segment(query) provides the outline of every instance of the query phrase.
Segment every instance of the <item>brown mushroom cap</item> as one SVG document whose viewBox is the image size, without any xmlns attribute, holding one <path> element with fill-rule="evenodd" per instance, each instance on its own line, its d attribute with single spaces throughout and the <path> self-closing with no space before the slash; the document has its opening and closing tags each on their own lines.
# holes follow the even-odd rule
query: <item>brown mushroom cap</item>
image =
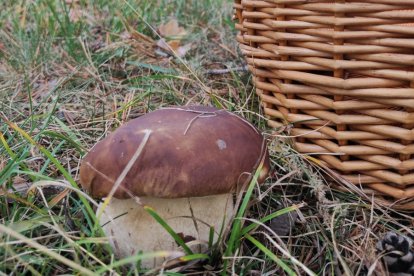
<svg viewBox="0 0 414 276">
<path fill-rule="evenodd" d="M 144 115 L 125 124 L 94 146 L 83 160 L 80 169 L 80 181 L 83 187 L 94 197 L 105 197 L 111 190 L 115 182 L 141 143 L 147 129 L 152 131 L 148 140 L 141 154 L 131 168 L 114 195 L 117 198 L 129 198 L 128 192 L 136 196 L 149 196 L 165 198 L 194 197 L 212 195 L 231 192 L 246 179 L 247 175 L 255 170 L 261 159 L 265 158 L 262 175 L 263 181 L 269 169 L 269 160 L 265 141 L 262 135 L 247 121 L 225 110 L 220 110 L 210 107 L 194 106 L 192 107 L 174 107 L 161 109 Z"/>
</svg>

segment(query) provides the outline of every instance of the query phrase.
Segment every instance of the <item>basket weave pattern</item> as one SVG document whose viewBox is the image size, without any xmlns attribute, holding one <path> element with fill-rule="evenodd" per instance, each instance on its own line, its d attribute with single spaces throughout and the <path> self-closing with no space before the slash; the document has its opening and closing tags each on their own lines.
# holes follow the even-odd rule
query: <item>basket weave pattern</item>
<svg viewBox="0 0 414 276">
<path fill-rule="evenodd" d="M 250 70 L 253 74 L 257 92 L 271 127 L 279 128 L 291 124 L 291 135 L 295 137 L 295 146 L 298 151 L 316 157 L 324 165 L 334 170 L 347 180 L 379 195 L 399 200 L 399 207 L 414 208 L 414 17 L 414 0 L 336 0 L 271 0 L 265 1 L 235 0 L 236 26 L 240 33 L 237 38 Z"/>
</svg>

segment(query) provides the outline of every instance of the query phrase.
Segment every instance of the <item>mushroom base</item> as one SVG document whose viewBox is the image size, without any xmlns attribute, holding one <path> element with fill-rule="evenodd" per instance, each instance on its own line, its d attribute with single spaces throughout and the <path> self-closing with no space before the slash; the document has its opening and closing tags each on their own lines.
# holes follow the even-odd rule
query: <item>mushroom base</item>
<svg viewBox="0 0 414 276">
<path fill-rule="evenodd" d="M 145 197 L 140 198 L 142 205 L 138 204 L 134 199 L 121 200 L 113 198 L 109 204 L 105 209 L 100 219 L 100 223 L 112 246 L 116 255 L 121 258 L 133 255 L 140 252 L 171 251 L 183 251 L 168 233 L 143 207 L 144 205 L 152 207 L 167 223 L 175 232 L 181 236 L 194 253 L 206 250 L 209 238 L 210 226 L 215 228 L 214 242 L 216 241 L 220 231 L 224 231 L 227 227 L 234 210 L 232 193 L 213 196 L 172 199 L 168 199 Z M 142 268 L 152 268 L 161 265 L 167 260 L 163 258 L 155 258 L 142 260 Z M 99 213 L 102 207 L 101 203 L 97 212 Z"/>
</svg>

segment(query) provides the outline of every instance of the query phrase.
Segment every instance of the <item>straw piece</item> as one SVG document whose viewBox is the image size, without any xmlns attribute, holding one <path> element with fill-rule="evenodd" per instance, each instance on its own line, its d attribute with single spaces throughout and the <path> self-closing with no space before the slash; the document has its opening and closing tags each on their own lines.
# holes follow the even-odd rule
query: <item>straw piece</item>
<svg viewBox="0 0 414 276">
<path fill-rule="evenodd" d="M 326 67 L 332 70 L 356 69 L 374 69 L 393 68 L 397 68 L 400 66 L 394 64 L 378 62 L 353 60 L 334 60 L 325 58 L 313 57 L 295 57 L 295 59 L 315 65 Z"/>
<path fill-rule="evenodd" d="M 273 68 L 279 69 L 294 70 L 323 70 L 324 68 L 320 66 L 315 65 L 304 62 L 294 61 L 282 61 L 265 59 L 253 58 L 246 58 L 247 62 L 252 65 L 255 66 Z"/>
<path fill-rule="evenodd" d="M 357 27 L 364 26 L 386 24 L 396 24 L 405 22 L 404 20 L 392 19 L 373 18 L 363 17 L 342 17 L 328 16 L 305 16 L 291 17 L 298 25 L 300 21 L 303 24 L 313 24 L 316 26 L 328 26 L 332 27 L 337 26 L 347 26 L 345 27 L 359 26 Z M 278 25 L 275 21 L 273 25 Z"/>
<path fill-rule="evenodd" d="M 246 0 L 242 0 L 242 2 L 241 2 L 243 7 L 255 7 L 253 8 L 273 7 L 273 5 L 272 4 L 267 2 L 268 1 L 262 1 Z"/>
<path fill-rule="evenodd" d="M 350 58 L 358 60 L 365 60 L 390 63 L 399 66 L 403 65 L 414 66 L 414 55 L 404 54 L 396 54 L 386 53 L 384 54 L 368 54 L 370 55 L 364 54 L 357 55 L 351 54 L 349 56 Z"/>
<path fill-rule="evenodd" d="M 404 35 L 398 34 L 390 34 L 389 32 L 369 31 L 350 31 L 348 30 L 340 32 L 335 31 L 334 29 L 329 27 L 330 28 L 310 29 L 296 30 L 297 34 L 298 33 L 320 38 L 321 37 L 332 39 L 357 39 L 378 38 L 401 37 Z"/>
<path fill-rule="evenodd" d="M 414 2 L 411 0 L 364 0 L 364 2 L 369 3 L 373 3 L 390 4 L 401 5 L 412 6 L 414 9 Z"/>
<path fill-rule="evenodd" d="M 317 51 L 321 51 L 334 54 L 345 54 L 350 53 L 355 54 L 378 53 L 385 53 L 383 52 L 392 53 L 400 53 L 404 51 L 399 48 L 388 47 L 384 46 L 368 45 L 350 44 L 344 45 L 333 45 L 324 43 L 314 42 L 296 42 L 291 45 L 299 46 L 300 47 L 312 49 Z"/>
<path fill-rule="evenodd" d="M 299 9 L 293 9 L 280 7 L 278 8 L 265 8 L 259 9 L 260 11 L 273 15 L 273 17 L 280 16 L 290 16 L 294 15 L 296 16 L 311 15 L 315 15 L 319 14 L 319 13 L 307 10 Z"/>
<path fill-rule="evenodd" d="M 327 3 L 319 1 L 323 3 L 312 3 L 300 5 L 296 5 L 295 8 L 313 11 L 333 13 L 367 13 L 376 11 L 378 12 L 390 10 L 402 9 L 406 7 L 403 5 L 393 5 L 379 4 L 359 3 L 355 2 L 355 3 L 350 2 L 346 3 Z"/>
<path fill-rule="evenodd" d="M 257 31 L 257 34 L 277 41 L 287 40 L 288 41 L 307 41 L 322 42 L 326 42 L 330 41 L 327 38 L 311 36 L 312 35 L 293 33 L 277 33 L 270 31 Z M 244 35 L 245 38 L 248 35 Z M 366 36 L 363 38 L 367 38 Z"/>
</svg>

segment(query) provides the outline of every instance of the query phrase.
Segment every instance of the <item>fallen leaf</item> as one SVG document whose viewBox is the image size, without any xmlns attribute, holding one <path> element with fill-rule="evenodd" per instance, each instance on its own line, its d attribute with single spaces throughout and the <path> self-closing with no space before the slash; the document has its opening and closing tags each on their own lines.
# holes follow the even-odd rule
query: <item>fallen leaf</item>
<svg viewBox="0 0 414 276">
<path fill-rule="evenodd" d="M 154 43 L 154 40 L 150 37 L 137 31 L 133 29 L 131 29 L 130 32 L 131 37 L 136 40 L 139 41 L 144 41 L 148 43 Z"/>
<path fill-rule="evenodd" d="M 178 40 L 170 40 L 172 41 L 168 41 L 167 43 L 170 48 L 175 52 L 177 51 L 180 46 L 180 41 Z"/>
<path fill-rule="evenodd" d="M 158 29 L 160 35 L 165 38 L 177 39 L 180 40 L 187 34 L 186 30 L 182 27 L 179 27 L 179 25 L 176 19 L 171 19 L 170 21 L 165 24 L 160 26 Z"/>
<path fill-rule="evenodd" d="M 167 23 L 159 27 L 158 31 L 162 38 L 158 40 L 156 44 L 159 49 L 155 52 L 162 56 L 166 56 L 163 54 L 166 54 L 180 57 L 184 57 L 189 50 L 190 50 L 192 46 L 191 42 L 184 45 L 183 46 L 181 42 L 187 33 L 185 29 L 178 24 L 177 20 L 173 19 Z"/>
<path fill-rule="evenodd" d="M 168 44 L 165 39 L 162 38 L 156 42 L 156 46 L 163 49 L 168 50 L 169 48 Z"/>
<path fill-rule="evenodd" d="M 298 213 L 296 212 L 289 212 L 276 217 L 270 221 L 270 227 L 277 235 L 281 236 L 285 236 L 289 235 L 290 232 L 298 218 Z"/>
<path fill-rule="evenodd" d="M 192 45 L 191 43 L 186 44 L 182 46 L 180 46 L 180 41 L 178 40 L 172 40 L 167 42 L 163 37 L 162 39 L 158 40 L 156 45 L 164 52 L 169 54 L 170 55 L 176 55 L 179 57 L 184 57 L 189 50 L 191 49 Z"/>
<path fill-rule="evenodd" d="M 192 44 L 191 43 L 187 43 L 189 44 L 186 44 L 182 46 L 177 49 L 177 55 L 180 57 L 184 57 L 188 51 L 192 48 Z"/>
<path fill-rule="evenodd" d="M 70 191 L 70 190 L 66 188 L 67 189 L 65 189 L 57 195 L 50 200 L 48 204 L 49 204 L 49 208 L 53 207 L 54 206 L 60 202 L 63 198 L 65 198 Z"/>
</svg>

